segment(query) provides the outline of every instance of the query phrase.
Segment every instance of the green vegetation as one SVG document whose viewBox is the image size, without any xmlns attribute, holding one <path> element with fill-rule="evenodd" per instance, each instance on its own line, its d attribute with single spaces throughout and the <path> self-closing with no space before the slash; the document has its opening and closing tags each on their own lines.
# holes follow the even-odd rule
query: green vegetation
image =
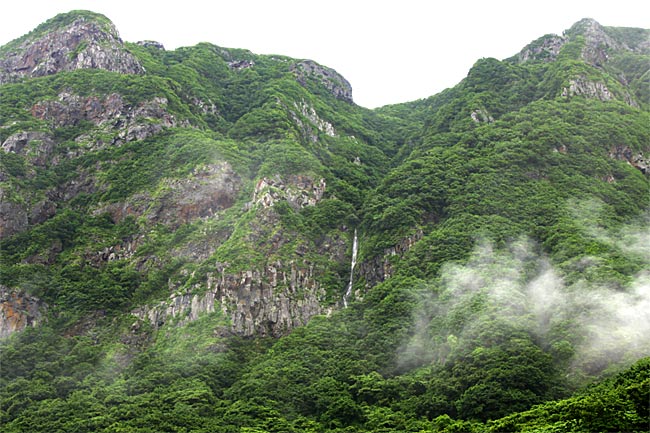
<svg viewBox="0 0 650 433">
<path fill-rule="evenodd" d="M 202 44 L 172 51 L 126 43 L 147 71 L 142 75 L 125 75 L 99 70 L 76 70 L 0 86 L 0 141 L 14 142 L 17 150 L 0 152 L 0 172 L 3 221 L 16 221 L 0 241 L 0 278 L 3 310 L 19 315 L 30 308 L 12 303 L 11 296 L 42 301 L 42 321 L 0 341 L 0 424 L 5 432 L 472 432 L 647 431 L 650 380 L 647 307 L 649 178 L 644 169 L 650 150 L 647 53 L 640 42 L 647 30 L 605 28 L 606 34 L 632 50 L 607 48 L 608 61 L 601 65 L 585 62 L 585 21 L 573 27 L 555 60 L 480 59 L 459 85 L 423 100 L 368 110 L 337 98 L 331 86 L 344 84 L 337 76 L 323 83 L 314 72 L 305 81 L 295 75 L 297 60 Z M 85 18 L 108 30 L 110 21 L 91 12 L 77 11 L 56 17 L 1 49 L 0 56 L 31 39 Z M 613 98 L 605 101 L 588 94 L 568 95 L 563 90 L 577 79 L 606 86 Z M 356 266 L 351 268 L 355 235 L 359 244 Z M 543 46 L 543 37 L 529 47 Z"/>
</svg>

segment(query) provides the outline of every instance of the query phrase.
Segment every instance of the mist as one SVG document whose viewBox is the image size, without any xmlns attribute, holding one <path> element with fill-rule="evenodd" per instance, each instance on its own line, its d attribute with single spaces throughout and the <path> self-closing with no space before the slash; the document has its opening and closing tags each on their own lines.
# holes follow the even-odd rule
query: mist
<svg viewBox="0 0 650 433">
<path fill-rule="evenodd" d="M 413 317 L 414 329 L 412 338 L 400 349 L 399 364 L 409 367 L 431 363 L 442 364 L 482 346 L 489 346 L 525 334 L 554 359 L 555 364 L 577 380 L 624 367 L 645 356 L 650 356 L 650 241 L 650 233 L 645 219 L 637 224 L 628 225 L 614 232 L 588 227 L 589 235 L 639 264 L 640 271 L 616 280 L 611 278 L 611 270 L 603 258 L 586 256 L 569 264 L 553 264 L 536 243 L 526 238 L 511 242 L 503 248 L 497 248 L 489 242 L 479 242 L 466 263 L 447 263 L 441 270 L 439 278 L 418 292 L 420 300 Z"/>
</svg>

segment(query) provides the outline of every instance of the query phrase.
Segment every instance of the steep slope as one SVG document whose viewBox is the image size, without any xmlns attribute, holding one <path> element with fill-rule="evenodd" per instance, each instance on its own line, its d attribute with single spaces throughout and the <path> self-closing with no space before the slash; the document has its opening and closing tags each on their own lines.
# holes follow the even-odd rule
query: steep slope
<svg viewBox="0 0 650 433">
<path fill-rule="evenodd" d="M 111 22 L 101 15 L 84 11 L 79 11 L 75 13 L 60 15 L 43 24 L 27 35 L 4 46 L 1 50 L 2 60 L 0 64 L 0 84 L 15 81 L 28 77 L 37 77 L 55 74 L 62 71 L 70 71 L 78 69 L 101 69 L 121 73 L 142 74 L 144 70 L 138 61 L 129 51 L 125 49 L 117 31 Z"/>
<path fill-rule="evenodd" d="M 170 298 L 161 304 L 143 304 L 134 314 L 158 324 L 180 315 L 223 310 L 230 318 L 233 332 L 246 335 L 271 333 L 278 336 L 340 302 L 345 271 L 332 271 L 329 262 L 345 263 L 350 236 L 345 219 L 330 220 L 326 213 L 354 215 L 361 202 L 365 187 L 378 179 L 390 150 L 379 134 L 368 127 L 375 115 L 351 104 L 351 85 L 334 71 L 312 61 L 256 55 L 243 50 L 230 50 L 207 44 L 168 52 L 155 43 L 123 44 L 113 26 L 104 18 L 88 12 L 75 12 L 54 18 L 26 36 L 3 48 L 5 74 L 17 82 L 4 85 L 2 99 L 4 126 L 1 139 L 4 152 L 2 236 L 9 239 L 5 244 L 6 284 L 14 289 L 32 286 L 31 279 L 58 277 L 67 290 L 39 288 L 32 294 L 66 310 L 126 309 L 155 298 Z M 115 286 L 99 287 L 88 293 L 97 273 L 131 275 Z M 306 207 L 315 207 L 307 222 L 313 226 L 307 232 L 291 226 L 292 215 Z M 148 278 L 158 273 L 176 275 L 169 287 L 143 288 Z M 42 59 L 59 59 L 42 71 L 31 67 Z M 65 239 L 54 232 L 69 224 Z M 137 68 L 121 68 L 127 56 Z M 36 243 L 33 230 L 42 232 L 45 238 Z M 95 42 L 110 52 L 93 49 Z M 18 263 L 30 271 L 18 271 Z M 157 236 L 156 226 L 166 234 Z"/>
<path fill-rule="evenodd" d="M 315 62 L 202 44 L 170 51 L 154 41 L 124 43 L 106 16 L 75 10 L 56 17 L 0 49 L 0 249 L 0 384 L 0 421 L 8 431 L 397 431 L 445 431 L 523 428 L 545 410 L 560 412 L 556 429 L 577 425 L 638 427 L 642 416 L 637 389 L 631 386 L 611 397 L 619 415 L 600 424 L 596 405 L 581 413 L 565 409 L 582 397 L 512 415 L 541 403 L 567 396 L 594 379 L 649 355 L 647 213 L 649 208 L 650 103 L 647 92 L 649 48 L 648 30 L 604 27 L 592 20 L 582 20 L 562 35 L 545 35 L 508 60 L 480 59 L 460 84 L 430 98 L 369 111 L 353 104 L 351 84 L 333 70 Z M 643 360 L 633 372 L 647 371 Z"/>
</svg>

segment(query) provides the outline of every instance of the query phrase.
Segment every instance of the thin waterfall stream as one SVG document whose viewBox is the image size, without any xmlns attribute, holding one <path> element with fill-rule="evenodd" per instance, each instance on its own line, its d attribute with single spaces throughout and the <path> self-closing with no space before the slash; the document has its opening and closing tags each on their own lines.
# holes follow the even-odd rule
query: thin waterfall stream
<svg viewBox="0 0 650 433">
<path fill-rule="evenodd" d="M 347 308 L 348 304 L 348 300 L 352 292 L 353 282 L 353 275 L 357 260 L 358 246 L 358 240 L 357 231 L 355 228 L 353 239 L 352 252 L 350 272 L 350 276 L 348 284 L 343 299 L 344 308 Z"/>
</svg>

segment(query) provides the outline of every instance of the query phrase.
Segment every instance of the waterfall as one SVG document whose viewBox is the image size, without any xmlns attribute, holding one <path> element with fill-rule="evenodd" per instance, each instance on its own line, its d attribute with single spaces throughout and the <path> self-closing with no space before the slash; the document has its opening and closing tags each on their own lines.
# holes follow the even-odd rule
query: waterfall
<svg viewBox="0 0 650 433">
<path fill-rule="evenodd" d="M 353 280 L 353 275 L 354 269 L 356 265 L 357 260 L 358 244 L 358 240 L 357 231 L 355 228 L 354 233 L 352 251 L 351 263 L 350 270 L 350 276 L 348 284 L 343 299 L 343 304 L 346 309 L 348 305 L 348 300 L 352 292 Z"/>
</svg>

